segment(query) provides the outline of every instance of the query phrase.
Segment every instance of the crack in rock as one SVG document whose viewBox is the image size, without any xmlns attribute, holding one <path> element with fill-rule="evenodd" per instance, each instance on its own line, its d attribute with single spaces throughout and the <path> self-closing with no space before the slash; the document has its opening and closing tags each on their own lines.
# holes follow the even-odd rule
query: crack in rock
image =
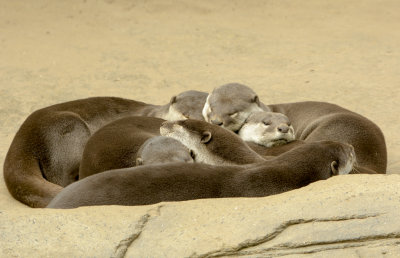
<svg viewBox="0 0 400 258">
<path fill-rule="evenodd" d="M 291 226 L 316 222 L 330 222 L 330 221 L 334 222 L 338 221 L 355 220 L 364 219 L 381 216 L 383 214 L 377 213 L 373 214 L 359 215 L 336 217 L 325 219 L 296 219 L 287 221 L 282 223 L 278 226 L 274 228 L 272 232 L 260 238 L 254 239 L 246 240 L 240 243 L 236 246 L 225 248 L 219 250 L 211 251 L 207 253 L 198 255 L 194 253 L 189 257 L 212 257 L 236 255 L 238 254 L 238 252 L 246 248 L 257 246 L 265 243 L 274 239 Z"/>
<path fill-rule="evenodd" d="M 390 243 L 385 244 L 385 246 L 398 246 L 400 242 L 400 234 L 393 237 L 391 233 L 387 235 L 382 236 L 372 239 L 365 240 L 363 239 L 359 241 L 354 240 L 331 242 L 325 244 L 308 245 L 303 247 L 283 248 L 269 248 L 260 250 L 250 251 L 239 251 L 233 254 L 226 254 L 227 256 L 232 255 L 238 256 L 247 255 L 252 255 L 261 254 L 265 255 L 268 254 L 268 257 L 273 257 L 289 255 L 302 254 L 309 254 L 339 249 L 347 249 L 367 246 L 375 241 L 386 240 L 397 240 L 396 242 Z M 323 248 L 318 248 L 318 246 L 323 246 Z M 315 248 L 313 249 L 306 249 L 304 248 Z"/>
<path fill-rule="evenodd" d="M 147 211 L 145 215 L 141 216 L 135 227 L 134 233 L 130 235 L 126 238 L 120 241 L 116 248 L 115 249 L 114 254 L 112 258 L 124 258 L 129 248 L 135 240 L 139 237 L 147 223 L 152 216 L 160 216 L 160 211 L 163 206 L 164 205 L 160 205 L 155 209 L 151 209 Z"/>
</svg>

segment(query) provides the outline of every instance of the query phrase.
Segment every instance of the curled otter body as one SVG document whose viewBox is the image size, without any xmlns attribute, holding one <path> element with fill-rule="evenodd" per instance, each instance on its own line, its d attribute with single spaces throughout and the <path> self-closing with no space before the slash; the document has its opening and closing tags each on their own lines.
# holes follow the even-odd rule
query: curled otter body
<svg viewBox="0 0 400 258">
<path fill-rule="evenodd" d="M 271 160 L 244 166 L 216 166 L 198 163 L 174 163 L 159 165 L 141 166 L 100 173 L 71 184 L 61 191 L 49 204 L 47 208 L 74 208 L 82 206 L 101 205 L 146 205 L 166 201 L 180 201 L 205 198 L 245 197 L 257 197 L 280 193 L 305 186 L 312 182 L 329 178 L 334 174 L 332 167 L 337 168 L 340 174 L 347 174 L 351 169 L 354 152 L 351 146 L 334 142 L 314 142 L 291 150 Z"/>
<path fill-rule="evenodd" d="M 58 104 L 35 111 L 25 120 L 16 134 L 7 154 L 4 164 L 4 177 L 8 190 L 14 198 L 32 207 L 45 207 L 52 198 L 65 186 L 77 180 L 79 165 L 84 146 L 90 135 L 102 126 L 118 118 L 139 112 L 148 104 L 119 98 L 99 97 L 79 100 Z"/>
<path fill-rule="evenodd" d="M 89 137 L 101 127 L 115 120 L 129 116 L 151 116 L 169 119 L 180 119 L 185 118 L 191 114 L 179 114 L 180 108 L 184 108 L 194 103 L 190 100 L 186 103 L 182 103 L 186 100 L 179 95 L 171 98 L 170 103 L 160 106 L 148 104 L 132 100 L 112 97 L 97 97 L 72 101 L 53 105 L 33 112 L 23 123 L 14 137 L 4 162 L 4 179 L 9 191 L 14 198 L 32 207 L 45 207 L 52 198 L 65 186 L 77 180 L 79 171 L 80 162 L 84 147 Z M 199 96 L 204 98 L 204 93 L 198 92 Z M 191 97 L 197 92 L 190 92 Z M 202 111 L 197 111 L 196 117 Z M 197 109 L 201 110 L 201 103 Z"/>
<path fill-rule="evenodd" d="M 357 163 L 352 173 L 386 173 L 387 161 L 387 154 L 386 145 L 383 133 L 378 126 L 366 118 L 358 114 L 343 108 L 337 105 L 324 102 L 307 101 L 303 102 L 269 105 L 269 108 L 275 112 L 279 112 L 285 114 L 290 120 L 295 130 L 296 139 L 309 143 L 314 141 L 327 140 L 350 144 L 354 147 L 357 158 Z"/>
<path fill-rule="evenodd" d="M 282 113 L 288 117 L 294 127 L 297 143 L 327 140 L 336 141 L 354 146 L 357 159 L 357 164 L 354 169 L 353 173 L 386 173 L 387 161 L 387 153 L 385 140 L 382 132 L 378 126 L 363 116 L 334 104 L 323 102 L 310 101 L 268 105 L 264 105 L 258 99 L 258 105 L 262 110 Z M 249 97 L 253 94 L 246 85 L 237 84 L 233 87 L 228 84 L 221 86 L 223 91 L 214 90 L 207 98 L 203 111 L 206 121 L 211 121 L 215 120 L 217 124 L 230 124 L 232 120 L 232 110 L 247 117 L 252 113 L 247 111 L 255 107 L 255 102 Z M 228 106 L 225 101 L 224 92 L 228 92 L 232 88 L 231 94 L 235 95 L 233 98 L 236 102 L 230 102 Z M 240 128 L 245 123 L 245 119 L 237 119 L 234 128 Z M 240 92 L 246 92 L 243 96 Z M 260 148 L 256 145 L 255 150 Z M 293 144 L 294 147 L 299 144 Z"/>
<path fill-rule="evenodd" d="M 160 136 L 160 126 L 165 120 L 154 117 L 149 117 L 134 116 L 124 118 L 111 122 L 100 129 L 90 137 L 84 149 L 79 171 L 79 180 L 91 175 L 102 172 L 107 170 L 130 167 L 138 165 L 147 164 L 152 162 L 161 163 L 169 161 L 179 160 L 187 162 L 192 162 L 190 151 L 179 142 L 161 138 L 154 138 Z M 168 141 L 169 146 L 164 146 L 159 144 Z M 157 144 L 157 150 L 154 149 L 154 144 Z M 153 151 L 152 156 L 149 152 Z"/>
</svg>

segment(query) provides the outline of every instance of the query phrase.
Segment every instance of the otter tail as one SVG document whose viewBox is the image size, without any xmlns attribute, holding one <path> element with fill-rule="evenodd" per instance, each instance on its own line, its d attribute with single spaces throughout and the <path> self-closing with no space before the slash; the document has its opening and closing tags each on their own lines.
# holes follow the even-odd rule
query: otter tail
<svg viewBox="0 0 400 258">
<path fill-rule="evenodd" d="M 46 180 L 43 176 L 40 167 L 40 161 L 32 157 L 28 158 L 18 153 L 18 149 L 11 146 L 4 163 L 4 177 L 7 188 L 13 197 L 19 201 L 31 207 L 38 208 L 46 207 L 49 202 L 53 199 L 55 195 L 59 193 L 64 188 Z"/>
</svg>

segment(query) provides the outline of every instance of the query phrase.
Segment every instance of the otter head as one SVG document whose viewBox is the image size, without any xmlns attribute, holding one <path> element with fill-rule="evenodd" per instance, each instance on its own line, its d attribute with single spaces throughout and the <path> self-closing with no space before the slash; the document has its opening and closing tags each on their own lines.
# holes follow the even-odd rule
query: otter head
<svg viewBox="0 0 400 258">
<path fill-rule="evenodd" d="M 215 165 L 239 164 L 239 155 L 255 155 L 255 158 L 259 158 L 258 154 L 254 153 L 244 142 L 238 135 L 219 126 L 210 124 L 206 122 L 197 120 L 187 119 L 188 120 L 172 121 L 165 121 L 160 128 L 160 135 L 171 137 L 179 141 L 194 152 L 194 158 L 195 162 L 200 162 Z M 235 151 L 231 151 L 233 147 Z"/>
<path fill-rule="evenodd" d="M 287 116 L 281 113 L 261 111 L 257 111 L 249 115 L 245 122 L 241 128 L 238 133 L 241 138 L 245 141 L 253 142 L 266 147 L 270 147 L 285 144 L 295 139 L 294 130 Z"/>
<path fill-rule="evenodd" d="M 147 140 L 140 148 L 137 154 L 136 163 L 137 166 L 142 165 L 157 164 L 175 162 L 180 162 L 193 163 L 193 151 L 189 150 L 188 148 L 178 141 L 172 138 L 163 136 L 157 136 Z"/>
<path fill-rule="evenodd" d="M 355 152 L 353 146 L 348 144 L 332 141 L 318 141 L 314 142 L 311 142 L 297 148 L 293 149 L 293 154 L 302 147 L 311 149 L 304 154 L 300 155 L 297 152 L 296 156 L 305 159 L 311 159 L 306 157 L 309 153 L 312 159 L 315 159 L 315 164 L 318 168 L 319 174 L 320 179 L 324 179 L 328 178 L 332 176 L 349 174 L 351 172 L 356 161 L 356 157 Z"/>
<path fill-rule="evenodd" d="M 354 148 L 352 145 L 344 143 L 331 142 L 332 145 L 331 150 L 331 154 L 334 159 L 330 164 L 330 167 L 332 175 L 343 175 L 348 174 L 351 172 L 356 161 L 356 157 L 355 153 Z"/>
<path fill-rule="evenodd" d="M 221 126 L 224 128 L 235 132 L 239 130 L 251 113 L 258 111 L 264 111 L 256 93 L 248 87 L 244 85 L 235 83 L 231 83 L 216 88 L 208 95 L 202 113 L 205 120 L 210 123 Z"/>
<path fill-rule="evenodd" d="M 177 95 L 172 97 L 169 103 L 168 108 L 168 112 L 163 119 L 171 121 L 180 120 L 191 118 L 190 119 L 204 120 L 201 112 L 204 105 L 206 101 L 208 95 L 207 93 L 193 90 L 188 90 L 190 91 L 185 91 Z"/>
</svg>

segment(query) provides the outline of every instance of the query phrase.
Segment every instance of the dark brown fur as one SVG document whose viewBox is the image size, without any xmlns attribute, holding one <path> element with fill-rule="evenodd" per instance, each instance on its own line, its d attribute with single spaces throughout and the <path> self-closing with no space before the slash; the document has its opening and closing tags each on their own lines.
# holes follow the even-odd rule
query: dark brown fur
<svg viewBox="0 0 400 258">
<path fill-rule="evenodd" d="M 289 142 L 286 144 L 277 146 L 267 147 L 257 144 L 253 142 L 245 142 L 251 149 L 257 153 L 265 158 L 267 156 L 277 156 L 303 144 L 305 144 L 305 142 L 300 140 L 296 140 Z"/>
<path fill-rule="evenodd" d="M 143 166 L 104 172 L 86 178 L 70 185 L 54 198 L 48 206 L 50 208 L 74 208 L 82 206 L 101 205 L 144 205 L 167 201 L 180 201 L 205 198 L 240 197 L 256 197 L 272 195 L 302 187 L 312 182 L 329 178 L 332 174 L 331 165 L 332 161 L 347 162 L 347 158 L 352 150 L 350 146 L 332 142 L 314 142 L 291 150 L 269 161 L 242 166 L 216 166 L 194 163 L 175 163 L 160 165 Z"/>
<path fill-rule="evenodd" d="M 259 106 L 266 111 L 278 112 L 286 115 L 291 122 L 295 130 L 295 138 L 306 142 L 310 142 L 324 140 L 331 140 L 350 144 L 354 146 L 357 158 L 357 164 L 353 173 L 386 173 L 387 161 L 387 153 L 385 141 L 383 134 L 379 127 L 367 118 L 334 104 L 323 102 L 308 101 L 301 102 L 267 105 L 259 102 Z M 210 116 L 219 123 L 226 124 L 230 124 L 232 119 L 229 114 L 245 109 L 255 103 L 249 98 L 255 94 L 249 87 L 241 84 L 228 84 L 219 87 L 212 92 L 213 97 L 209 97 L 209 103 L 212 110 Z M 231 101 L 226 103 L 223 102 L 229 93 Z"/>
<path fill-rule="evenodd" d="M 103 126 L 115 120 L 129 116 L 142 116 L 165 117 L 169 112 L 170 106 L 187 116 L 200 117 L 202 106 L 207 94 L 202 92 L 194 91 L 187 91 L 172 97 L 168 104 L 159 106 L 122 98 L 110 97 L 97 97 L 72 101 L 53 105 L 33 112 L 23 123 L 15 136 L 7 154 L 4 164 L 4 177 L 8 190 L 14 198 L 32 207 L 45 207 L 52 198 L 65 186 L 77 180 L 81 157 L 85 144 L 91 135 Z M 197 111 L 192 114 L 193 106 L 197 106 Z"/>
<path fill-rule="evenodd" d="M 84 149 L 79 171 L 79 179 L 101 172 L 108 170 L 120 168 L 132 167 L 136 165 L 136 155 L 141 146 L 150 138 L 160 135 L 159 129 L 161 125 L 165 120 L 153 117 L 140 117 L 134 116 L 120 119 L 108 124 L 103 127 L 90 137 Z"/>
<path fill-rule="evenodd" d="M 352 173 L 378 173 L 385 174 L 387 165 L 387 153 L 384 135 L 378 126 L 366 118 L 358 114 L 343 108 L 337 105 L 324 102 L 307 101 L 307 102 L 288 103 L 284 104 L 268 105 L 273 112 L 279 112 L 285 114 L 290 120 L 295 130 L 296 139 L 301 140 L 307 143 L 316 141 L 327 140 L 350 144 L 354 147 L 357 160 L 357 165 Z"/>
<path fill-rule="evenodd" d="M 77 180 L 79 164 L 84 146 L 91 134 L 107 123 L 122 117 L 143 112 L 143 108 L 150 106 L 144 103 L 125 99 L 109 97 L 97 97 L 58 104 L 35 111 L 27 118 L 18 131 L 8 151 L 4 164 L 4 179 L 9 191 L 14 198 L 32 207 L 45 207 L 52 198 L 65 186 Z"/>
<path fill-rule="evenodd" d="M 169 106 L 176 103 L 178 97 L 173 97 L 169 103 L 162 106 L 152 105 L 132 100 L 112 97 L 95 97 L 86 99 L 77 100 L 54 105 L 35 111 L 24 121 L 13 140 L 6 157 L 4 164 L 4 177 L 8 190 L 14 198 L 32 207 L 45 207 L 52 198 L 65 186 L 77 180 L 80 162 L 84 146 L 91 135 L 103 126 L 113 121 L 124 117 L 136 115 L 141 116 L 162 116 L 168 113 Z M 192 91 L 189 95 L 197 94 Z"/>
</svg>

